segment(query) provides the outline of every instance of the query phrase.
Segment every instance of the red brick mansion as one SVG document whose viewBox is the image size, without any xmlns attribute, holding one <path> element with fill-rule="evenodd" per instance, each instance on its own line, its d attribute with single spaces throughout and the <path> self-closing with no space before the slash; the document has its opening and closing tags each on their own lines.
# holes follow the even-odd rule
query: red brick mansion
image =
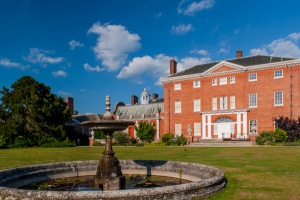
<svg viewBox="0 0 300 200">
<path fill-rule="evenodd" d="M 296 117 L 300 115 L 300 78 L 300 59 L 296 59 L 257 55 L 257 56 L 242 57 L 242 50 L 237 50 L 237 57 L 233 59 L 214 62 L 195 66 L 184 71 L 176 73 L 176 60 L 170 60 L 170 76 L 163 79 L 164 91 L 164 132 L 171 132 L 176 134 L 193 135 L 195 140 L 202 139 L 225 138 L 240 138 L 246 139 L 259 133 L 264 130 L 274 130 L 274 123 L 271 119 L 280 115 L 292 117 Z M 191 131 L 188 134 L 188 126 Z"/>
<path fill-rule="evenodd" d="M 138 97 L 132 95 L 132 105 L 126 105 L 123 103 L 118 103 L 115 107 L 114 113 L 118 119 L 122 119 L 133 120 L 137 125 L 139 121 L 147 121 L 156 122 L 157 126 L 157 131 L 156 140 L 166 133 L 182 134 L 192 141 L 207 139 L 227 138 L 246 139 L 253 138 L 262 131 L 267 130 L 274 130 L 275 125 L 272 119 L 281 115 L 291 117 L 300 117 L 300 59 L 286 58 L 260 55 L 254 56 L 242 57 L 242 50 L 237 50 L 237 58 L 226 60 L 213 62 L 205 64 L 197 65 L 181 72 L 177 72 L 176 60 L 170 60 L 170 76 L 163 78 L 164 98 L 160 98 L 154 93 L 152 100 L 146 90 L 141 93 L 141 102 L 138 102 Z M 135 136 L 134 127 L 129 127 L 127 131 L 131 136 Z M 73 117 L 80 122 L 81 117 Z"/>
</svg>

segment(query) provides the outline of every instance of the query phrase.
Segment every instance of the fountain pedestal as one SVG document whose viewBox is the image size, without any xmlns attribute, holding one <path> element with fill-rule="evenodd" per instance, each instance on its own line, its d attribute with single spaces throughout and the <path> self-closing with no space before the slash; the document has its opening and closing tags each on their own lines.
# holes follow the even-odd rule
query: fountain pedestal
<svg viewBox="0 0 300 200">
<path fill-rule="evenodd" d="M 104 190 L 116 190 L 125 189 L 126 187 L 126 182 L 125 178 L 122 174 L 121 167 L 119 164 L 119 160 L 114 156 L 115 153 L 112 148 L 112 141 L 111 137 L 113 132 L 111 131 L 105 131 L 104 134 L 106 135 L 105 142 L 105 149 L 103 152 L 103 157 L 99 160 L 97 168 L 97 172 L 95 178 L 95 187 Z"/>
</svg>

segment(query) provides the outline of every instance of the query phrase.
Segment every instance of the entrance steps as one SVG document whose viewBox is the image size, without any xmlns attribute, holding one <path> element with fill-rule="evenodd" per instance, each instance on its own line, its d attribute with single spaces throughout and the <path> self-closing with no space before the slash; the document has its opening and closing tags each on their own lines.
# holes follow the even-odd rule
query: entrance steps
<svg viewBox="0 0 300 200">
<path fill-rule="evenodd" d="M 189 144 L 189 146 L 238 146 L 252 146 L 256 145 L 254 144 L 248 140 L 232 140 L 224 141 L 221 139 L 201 139 L 203 140 L 195 141 L 194 142 Z"/>
</svg>

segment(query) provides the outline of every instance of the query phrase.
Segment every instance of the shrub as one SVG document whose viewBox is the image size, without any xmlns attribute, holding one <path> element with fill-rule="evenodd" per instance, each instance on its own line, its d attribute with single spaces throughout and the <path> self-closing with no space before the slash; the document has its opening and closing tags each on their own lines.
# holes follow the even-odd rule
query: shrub
<svg viewBox="0 0 300 200">
<path fill-rule="evenodd" d="M 129 141 L 129 137 L 127 133 L 123 132 L 115 132 L 113 135 L 113 137 L 117 145 L 127 145 Z"/>
<path fill-rule="evenodd" d="M 95 141 L 94 141 L 92 145 L 93 146 L 101 146 L 101 142 Z"/>
<path fill-rule="evenodd" d="M 94 135 L 95 139 L 105 139 L 105 133 L 104 135 L 103 131 L 93 131 L 95 132 Z"/>
<path fill-rule="evenodd" d="M 287 132 L 280 129 L 275 129 L 275 131 L 264 131 L 258 136 L 257 136 L 256 140 L 256 144 L 261 145 L 275 145 L 279 143 L 283 143 L 286 142 L 287 138 L 288 138 L 287 133 Z"/>
<path fill-rule="evenodd" d="M 136 133 L 137 136 L 141 141 L 146 142 L 152 142 L 156 133 L 156 125 L 155 123 L 145 122 L 140 122 L 138 126 L 134 126 Z"/>
<path fill-rule="evenodd" d="M 170 133 L 167 133 L 163 135 L 161 139 L 162 139 L 162 142 L 166 143 L 170 142 L 175 139 L 174 134 Z"/>
<path fill-rule="evenodd" d="M 275 123 L 278 128 L 283 130 L 287 132 L 288 139 L 286 140 L 289 142 L 293 142 L 299 140 L 300 140 L 300 117 L 297 118 L 299 119 L 295 119 L 287 117 L 280 116 L 279 118 L 273 118 L 273 119 Z"/>
<path fill-rule="evenodd" d="M 177 145 L 181 145 L 182 146 L 186 144 L 187 142 L 187 138 L 182 135 L 178 136 L 179 135 L 176 135 L 176 139 L 175 140 Z"/>
</svg>

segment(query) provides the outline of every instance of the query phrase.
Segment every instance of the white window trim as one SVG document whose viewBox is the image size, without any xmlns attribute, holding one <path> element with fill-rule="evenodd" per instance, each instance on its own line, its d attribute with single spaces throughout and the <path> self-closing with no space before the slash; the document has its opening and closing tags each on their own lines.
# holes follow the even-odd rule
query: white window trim
<svg viewBox="0 0 300 200">
<path fill-rule="evenodd" d="M 253 81 L 257 81 L 257 73 L 253 73 L 249 74 L 248 81 L 249 79 L 249 82 Z M 255 74 L 256 75 L 255 79 L 250 79 L 251 75 L 252 75 Z"/>
<path fill-rule="evenodd" d="M 175 101 L 175 106 L 174 104 L 175 108 L 175 111 L 173 112 L 177 113 L 181 113 L 181 101 Z"/>
<path fill-rule="evenodd" d="M 252 135 L 258 134 L 257 130 L 258 132 L 258 120 L 254 119 L 255 120 L 249 120 L 249 133 Z M 251 121 L 255 121 L 256 123 L 256 127 L 253 127 L 253 130 L 251 127 Z M 255 133 L 254 133 L 250 131 L 255 130 Z"/>
<path fill-rule="evenodd" d="M 283 91 L 275 91 L 274 94 L 274 106 L 283 106 L 284 105 L 283 102 Z M 276 94 L 277 92 L 281 92 L 281 102 L 283 103 L 279 104 L 276 104 Z"/>
<path fill-rule="evenodd" d="M 257 93 L 253 93 L 249 94 L 249 108 L 257 108 Z M 250 95 L 253 95 L 255 94 L 255 98 L 256 96 L 255 101 L 255 106 L 251 106 L 251 102 L 250 104 L 251 100 Z"/>
<path fill-rule="evenodd" d="M 219 85 L 226 85 L 227 83 L 227 77 L 220 77 L 219 80 Z"/>
<path fill-rule="evenodd" d="M 230 84 L 236 83 L 235 82 L 235 76 L 230 76 Z M 233 81 L 232 79 L 233 77 Z"/>
<path fill-rule="evenodd" d="M 195 80 L 197 81 L 193 81 L 193 88 L 200 88 L 201 84 L 200 80 Z M 198 85 L 196 87 L 195 82 L 198 82 Z"/>
<path fill-rule="evenodd" d="M 174 90 L 181 90 L 181 83 L 175 83 L 174 86 Z"/>
<path fill-rule="evenodd" d="M 212 97 L 212 110 L 218 110 L 217 97 Z M 215 103 L 214 101 L 215 99 Z M 215 108 L 214 106 L 215 104 Z"/>
<path fill-rule="evenodd" d="M 176 135 L 180 136 L 182 133 L 182 128 L 181 124 L 175 124 L 175 137 Z"/>
<path fill-rule="evenodd" d="M 194 112 L 198 112 L 201 111 L 201 100 L 199 99 L 194 99 Z"/>
<path fill-rule="evenodd" d="M 227 110 L 227 102 L 228 104 L 227 100 L 227 96 L 221 96 L 220 99 L 220 110 Z"/>
<path fill-rule="evenodd" d="M 212 85 L 215 86 L 217 85 L 217 79 L 216 78 L 212 78 Z"/>
<path fill-rule="evenodd" d="M 199 122 L 194 122 L 194 136 L 201 136 L 201 123 Z"/>
<path fill-rule="evenodd" d="M 279 70 L 275 70 L 274 73 L 274 79 L 283 78 L 283 70 L 281 69 Z M 276 71 L 281 71 L 281 76 L 276 76 Z"/>
<path fill-rule="evenodd" d="M 230 109 L 235 109 L 235 96 L 233 95 L 231 96 L 230 97 Z"/>
</svg>

